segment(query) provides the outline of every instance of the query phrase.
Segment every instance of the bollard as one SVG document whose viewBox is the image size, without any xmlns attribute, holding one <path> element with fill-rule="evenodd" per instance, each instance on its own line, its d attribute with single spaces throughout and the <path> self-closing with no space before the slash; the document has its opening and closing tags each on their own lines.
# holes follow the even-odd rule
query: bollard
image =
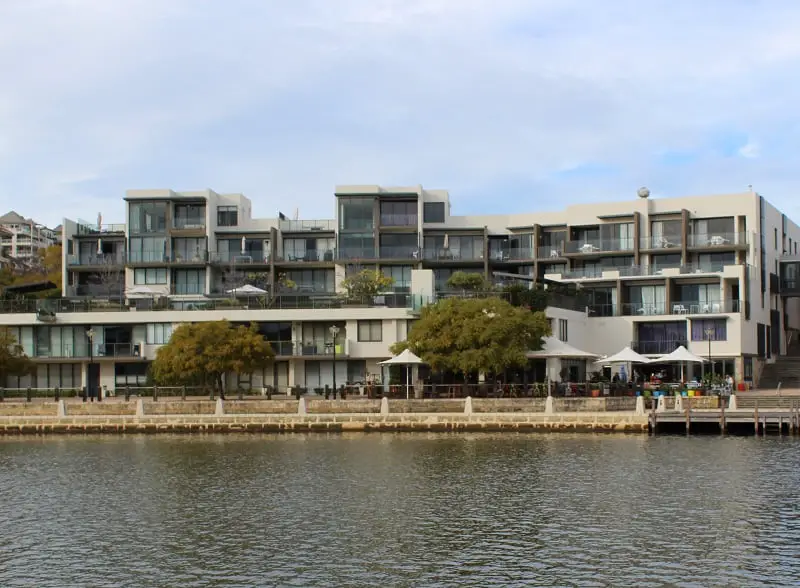
<svg viewBox="0 0 800 588">
<path fill-rule="evenodd" d="M 224 402 L 222 398 L 218 398 L 216 402 L 215 411 L 215 416 L 224 416 L 225 413 L 224 408 Z"/>
<path fill-rule="evenodd" d="M 83 402 L 86 403 L 88 399 L 88 386 L 84 386 L 82 390 Z"/>
<path fill-rule="evenodd" d="M 153 388 L 153 401 L 156 402 L 158 401 L 158 388 L 159 387 L 155 386 Z"/>
<path fill-rule="evenodd" d="M 645 414 L 645 404 L 644 400 L 645 400 L 643 396 L 636 397 L 635 413 L 637 416 L 641 416 Z"/>
<path fill-rule="evenodd" d="M 389 414 L 389 405 L 388 398 L 387 396 L 383 396 L 381 402 L 380 413 L 383 417 Z"/>
<path fill-rule="evenodd" d="M 60 398 L 60 391 L 59 387 L 56 387 L 54 393 L 54 398 L 56 402 L 59 402 Z"/>
<path fill-rule="evenodd" d="M 181 397 L 184 402 L 186 399 L 186 386 L 182 386 L 181 391 Z"/>
<path fill-rule="evenodd" d="M 467 415 L 471 415 L 473 412 L 472 398 L 471 396 L 467 396 L 465 400 L 464 410 L 464 414 Z"/>
<path fill-rule="evenodd" d="M 128 385 L 127 387 L 126 385 L 124 395 L 126 403 L 128 401 L 130 401 L 130 389 Z"/>
<path fill-rule="evenodd" d="M 301 416 L 303 416 L 307 414 L 306 400 L 302 397 L 298 397 L 298 410 L 297 414 Z"/>
<path fill-rule="evenodd" d="M 31 402 L 32 398 L 32 391 L 30 387 L 29 386 L 26 390 L 26 402 Z"/>
<path fill-rule="evenodd" d="M 549 395 L 548 395 L 546 399 L 545 410 L 545 414 L 549 414 L 550 415 L 554 414 L 554 401 L 553 396 Z"/>
</svg>

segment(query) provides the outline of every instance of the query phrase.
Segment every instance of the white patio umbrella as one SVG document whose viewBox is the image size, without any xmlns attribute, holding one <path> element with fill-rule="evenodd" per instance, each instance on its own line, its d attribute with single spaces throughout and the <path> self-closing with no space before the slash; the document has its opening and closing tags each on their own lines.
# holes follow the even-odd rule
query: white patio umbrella
<svg viewBox="0 0 800 588">
<path fill-rule="evenodd" d="M 529 358 L 562 358 L 597 359 L 600 355 L 578 349 L 554 337 L 545 337 L 543 341 L 543 345 L 541 350 L 531 351 L 525 355 Z"/>
<path fill-rule="evenodd" d="M 267 294 L 266 290 L 247 284 L 227 291 L 227 293 L 235 295 L 258 295 Z"/>
<path fill-rule="evenodd" d="M 634 351 L 628 346 L 619 352 L 611 356 L 599 360 L 595 363 L 610 364 L 623 364 L 629 367 L 629 364 L 638 363 L 650 363 L 650 359 Z M 631 371 L 629 369 L 623 372 L 623 377 L 627 377 L 627 373 Z"/>
<path fill-rule="evenodd" d="M 679 362 L 681 366 L 681 381 L 684 381 L 684 367 L 686 362 L 695 363 L 706 363 L 705 359 L 694 354 L 689 351 L 683 346 L 680 346 L 669 354 L 663 355 L 650 360 L 650 363 L 674 363 Z"/>
<path fill-rule="evenodd" d="M 154 297 L 159 295 L 161 293 L 148 286 L 144 285 L 139 285 L 126 289 L 125 293 L 126 297 L 131 298 L 137 297 L 141 298 Z"/>
<path fill-rule="evenodd" d="M 406 365 L 407 385 L 407 399 L 409 399 L 410 393 L 410 365 L 420 365 L 426 363 L 408 349 L 407 349 L 396 356 L 386 361 L 380 362 L 380 365 Z"/>
</svg>

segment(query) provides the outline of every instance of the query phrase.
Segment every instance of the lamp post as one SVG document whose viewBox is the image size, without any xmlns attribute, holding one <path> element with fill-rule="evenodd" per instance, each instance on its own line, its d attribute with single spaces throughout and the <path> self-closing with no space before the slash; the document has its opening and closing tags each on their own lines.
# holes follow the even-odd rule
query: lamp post
<svg viewBox="0 0 800 588">
<path fill-rule="evenodd" d="M 715 333 L 715 329 L 711 327 L 706 327 L 704 332 L 708 343 L 708 358 L 709 366 L 711 370 L 711 374 L 713 377 L 713 361 L 711 355 L 711 344 L 712 338 Z"/>
<path fill-rule="evenodd" d="M 340 330 L 338 326 L 333 325 L 328 329 L 333 338 L 333 343 L 332 347 L 333 355 L 333 396 L 335 399 L 337 390 L 336 383 L 336 339 L 338 334 Z"/>
<path fill-rule="evenodd" d="M 90 328 L 86 330 L 86 334 L 89 344 L 89 361 L 87 377 L 87 393 L 91 398 L 92 402 L 94 402 L 94 397 L 93 393 L 91 389 L 92 380 L 93 362 L 93 343 L 95 332 Z M 86 395 L 84 398 L 84 403 L 86 400 Z"/>
</svg>

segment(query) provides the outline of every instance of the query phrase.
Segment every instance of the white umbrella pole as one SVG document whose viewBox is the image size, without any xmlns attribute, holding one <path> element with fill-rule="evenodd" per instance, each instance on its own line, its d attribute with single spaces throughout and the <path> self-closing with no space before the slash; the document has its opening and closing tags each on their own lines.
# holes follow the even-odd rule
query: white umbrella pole
<svg viewBox="0 0 800 588">
<path fill-rule="evenodd" d="M 406 364 L 407 370 L 407 400 L 409 399 L 410 395 L 410 364 Z"/>
</svg>

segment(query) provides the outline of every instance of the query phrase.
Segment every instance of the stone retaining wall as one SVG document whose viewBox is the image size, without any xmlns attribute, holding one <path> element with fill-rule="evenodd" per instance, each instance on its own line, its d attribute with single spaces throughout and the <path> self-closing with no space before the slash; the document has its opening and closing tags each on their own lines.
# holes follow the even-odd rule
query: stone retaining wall
<svg viewBox="0 0 800 588">
<path fill-rule="evenodd" d="M 464 413 L 465 399 L 440 399 L 420 400 L 388 399 L 389 413 Z"/>
<path fill-rule="evenodd" d="M 496 399 L 478 398 L 473 398 L 472 403 L 473 413 L 498 413 L 515 412 L 540 413 L 545 411 L 546 398 L 500 398 Z"/>
<path fill-rule="evenodd" d="M 136 401 L 124 402 L 106 402 L 97 403 L 69 402 L 65 402 L 65 414 L 68 416 L 110 415 L 136 415 Z M 54 402 L 48 406 L 53 407 L 52 415 L 56 415 L 56 403 Z M 4 414 L 1 409 L 0 414 Z"/>
<path fill-rule="evenodd" d="M 363 413 L 380 413 L 381 400 L 372 400 L 368 399 L 358 400 L 328 400 L 310 399 L 306 401 L 306 409 L 308 414 L 340 414 Z M 295 400 L 294 409 L 296 414 L 298 404 Z"/>
<path fill-rule="evenodd" d="M 493 432 L 498 431 L 521 432 L 546 431 L 644 433 L 648 431 L 648 417 L 619 412 L 586 414 L 577 413 L 554 415 L 523 413 L 489 413 L 476 415 L 442 414 L 411 414 L 377 415 L 373 414 L 325 415 L 296 415 L 178 416 L 149 416 L 141 417 L 119 416 L 44 418 L 32 416 L 6 417 L 0 418 L 0 435 L 31 434 L 155 433 L 280 432 L 445 432 Z"/>
<path fill-rule="evenodd" d="M 598 398 L 590 397 L 583 397 L 575 398 L 553 398 L 554 412 L 594 412 L 617 411 L 631 411 L 635 410 L 636 402 L 636 397 L 602 397 Z"/>
</svg>

